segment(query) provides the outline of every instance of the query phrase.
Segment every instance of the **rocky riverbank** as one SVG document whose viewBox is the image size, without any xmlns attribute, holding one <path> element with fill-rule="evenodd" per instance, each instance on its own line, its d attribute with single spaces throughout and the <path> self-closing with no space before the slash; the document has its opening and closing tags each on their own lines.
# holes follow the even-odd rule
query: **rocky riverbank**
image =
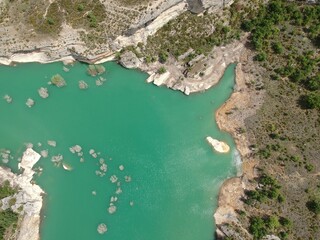
<svg viewBox="0 0 320 240">
<path fill-rule="evenodd" d="M 236 143 L 237 148 L 240 153 L 242 160 L 242 168 L 237 177 L 227 179 L 222 185 L 219 192 L 218 207 L 214 215 L 215 222 L 217 227 L 216 233 L 218 238 L 223 238 L 227 236 L 238 236 L 236 232 L 227 226 L 231 225 L 235 226 L 242 232 L 242 236 L 249 235 L 245 229 L 239 224 L 237 211 L 243 210 L 243 203 L 241 200 L 244 195 L 244 190 L 253 188 L 248 181 L 257 177 L 255 167 L 258 162 L 253 156 L 250 144 L 246 131 L 246 127 L 245 120 L 256 113 L 256 112 L 262 105 L 265 93 L 252 85 L 253 81 L 257 85 L 262 84 L 256 81 L 257 75 L 263 75 L 263 70 L 255 65 L 252 59 L 253 57 L 251 51 L 243 48 L 239 62 L 236 68 L 236 85 L 235 90 L 229 99 L 216 113 L 216 120 L 218 125 L 221 130 L 229 132 L 233 137 Z"/>
<path fill-rule="evenodd" d="M 42 196 L 44 192 L 37 184 L 32 183 L 32 179 L 35 172 L 31 169 L 38 160 L 42 156 L 29 147 L 24 153 L 21 161 L 18 167 L 24 169 L 22 173 L 18 175 L 13 173 L 8 169 L 0 167 L 0 182 L 9 181 L 11 187 L 18 189 L 18 192 L 12 196 L 7 197 L 1 200 L 1 206 L 2 210 L 9 208 L 23 216 L 19 229 L 17 233 L 17 240 L 37 240 L 41 237 L 39 235 L 40 217 L 40 213 L 42 206 Z M 14 202 L 14 204 L 10 204 L 10 202 Z"/>
</svg>

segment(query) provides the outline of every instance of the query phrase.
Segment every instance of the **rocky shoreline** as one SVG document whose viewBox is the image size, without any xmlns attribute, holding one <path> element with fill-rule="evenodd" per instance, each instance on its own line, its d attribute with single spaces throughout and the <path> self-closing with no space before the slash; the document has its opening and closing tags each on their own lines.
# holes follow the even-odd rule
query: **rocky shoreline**
<svg viewBox="0 0 320 240">
<path fill-rule="evenodd" d="M 237 177 L 226 180 L 221 187 L 219 195 L 219 207 L 214 215 L 217 227 L 217 236 L 223 236 L 225 231 L 220 227 L 227 223 L 237 223 L 235 209 L 241 209 L 241 202 L 239 201 L 246 187 L 245 182 L 254 177 L 253 167 L 256 161 L 250 157 L 249 141 L 245 135 L 237 133 L 240 128 L 245 128 L 244 119 L 254 114 L 259 105 L 257 102 L 262 102 L 262 96 L 257 95 L 257 92 L 248 88 L 246 83 L 251 81 L 253 76 L 248 73 L 249 66 L 253 67 L 252 59 L 250 63 L 249 50 L 246 50 L 244 45 L 248 36 L 244 36 L 239 40 L 225 46 L 214 48 L 208 59 L 204 59 L 209 67 L 205 75 L 201 79 L 188 78 L 181 82 L 181 72 L 178 64 L 172 64 L 174 60 L 171 59 L 166 65 L 168 71 L 163 75 L 157 73 L 158 68 L 163 65 L 159 63 L 133 65 L 132 68 L 136 67 L 141 70 L 146 72 L 150 75 L 146 82 L 152 82 L 159 86 L 163 85 L 174 90 L 178 90 L 188 95 L 191 93 L 204 91 L 215 85 L 222 77 L 227 66 L 232 63 L 238 63 L 236 70 L 236 89 L 230 98 L 216 113 L 216 118 L 219 128 L 224 131 L 231 133 L 235 140 L 243 161 L 243 173 L 241 177 Z M 60 61 L 69 64 L 77 60 L 71 56 L 66 56 L 59 59 L 43 59 L 41 53 L 30 53 L 15 55 L 8 61 L 0 61 L 1 64 L 9 65 L 13 62 L 35 62 L 46 63 Z M 26 216 L 22 224 L 21 232 L 31 224 L 39 229 L 40 223 L 40 219 L 36 220 Z M 101 63 L 115 60 L 115 54 L 108 55 L 106 54 L 96 58 L 94 58 L 99 60 L 89 63 Z M 19 238 L 19 240 L 23 240 L 25 238 Z M 37 238 L 28 238 L 31 239 L 39 239 Z M 246 63 L 245 68 L 243 63 Z"/>
<path fill-rule="evenodd" d="M 263 103 L 265 92 L 250 87 L 250 83 L 256 78 L 255 74 L 263 71 L 253 64 L 253 57 L 250 50 L 244 49 L 241 55 L 241 59 L 236 68 L 236 87 L 234 92 L 224 105 L 220 107 L 216 113 L 216 120 L 220 129 L 230 133 L 234 139 L 238 150 L 242 159 L 242 168 L 238 175 L 224 181 L 219 191 L 218 204 L 218 208 L 214 215 L 215 222 L 217 227 L 216 233 L 218 240 L 228 236 L 238 236 L 235 232 L 228 227 L 228 225 L 237 226 L 242 235 L 250 237 L 250 234 L 239 224 L 237 211 L 244 210 L 243 203 L 241 200 L 244 196 L 244 191 L 251 188 L 249 181 L 257 176 L 255 168 L 259 161 L 254 158 L 248 137 L 246 133 L 246 127 L 245 120 L 256 113 Z"/>
<path fill-rule="evenodd" d="M 180 91 L 187 95 L 192 93 L 205 91 L 215 85 L 222 77 L 227 66 L 232 63 L 238 63 L 236 70 L 236 89 L 230 98 L 216 113 L 216 120 L 220 129 L 229 132 L 234 138 L 242 159 L 242 172 L 241 176 L 228 179 L 221 186 L 218 203 L 219 207 L 214 215 L 217 228 L 217 236 L 226 236 L 229 230 L 225 227 L 227 223 L 238 224 L 236 209 L 242 209 L 241 199 L 246 188 L 248 180 L 255 177 L 254 167 L 258 163 L 251 155 L 250 145 L 247 135 L 241 131 L 245 128 L 245 119 L 254 114 L 263 101 L 263 92 L 250 88 L 248 83 L 255 81 L 253 73 L 260 70 L 249 71 L 257 67 L 253 63 L 250 51 L 244 47 L 248 36 L 246 35 L 239 40 L 224 46 L 215 47 L 208 56 L 200 56 L 194 63 L 199 72 L 183 73 L 183 67 L 176 59 L 170 58 L 164 65 L 158 62 L 146 64 L 134 55 L 129 56 L 129 61 L 125 63 L 125 58 L 119 60 L 122 65 L 129 68 L 136 68 L 149 74 L 148 83 L 152 83 L 158 86 L 165 86 L 171 89 Z M 117 53 L 120 49 L 131 44 L 136 44 L 140 41 L 145 42 L 148 35 L 152 35 L 167 22 L 186 10 L 186 1 L 182 1 L 169 8 L 153 20 L 153 22 L 144 28 L 141 28 L 129 37 L 121 36 L 117 38 L 113 45 L 113 49 L 104 46 L 98 51 L 92 54 L 84 54 L 85 46 L 81 43 L 73 42 L 62 48 L 56 44 L 49 46 L 45 41 L 40 44 L 40 48 L 14 52 L 10 55 L 6 54 L 0 54 L 0 64 L 8 65 L 31 62 L 48 63 L 62 61 L 67 64 L 77 61 L 85 62 L 91 64 L 98 64 L 109 61 L 114 61 Z M 31 239 L 39 239 L 40 214 L 32 217 L 25 215 L 20 232 L 25 238 L 18 237 L 18 240 Z M 62 38 L 68 33 L 68 27 L 64 26 L 61 34 Z M 161 67 L 165 68 L 166 72 L 162 74 L 158 73 Z M 7 177 L 14 179 L 16 175 L 7 173 Z M 38 229 L 30 232 L 34 236 L 28 236 L 28 229 Z M 69 51 L 73 45 L 77 51 Z M 208 7 L 212 7 L 213 3 L 207 3 Z M 201 69 L 204 64 L 207 68 Z M 234 1 L 226 1 L 230 4 Z M 1 171 L 8 171 L 0 168 Z M 73 41 L 72 36 L 69 41 Z"/>
<path fill-rule="evenodd" d="M 19 168 L 23 169 L 22 173 L 18 175 L 11 172 L 11 170 L 0 167 L 0 182 L 9 181 L 11 187 L 18 189 L 18 192 L 12 196 L 7 197 L 1 200 L 1 206 L 2 210 L 10 208 L 14 211 L 17 212 L 23 216 L 22 220 L 19 226 L 19 229 L 17 233 L 17 240 L 36 240 L 40 239 L 39 231 L 40 225 L 40 212 L 42 208 L 43 200 L 42 196 L 44 192 L 37 184 L 32 183 L 32 179 L 35 172 L 31 169 L 40 158 L 42 156 L 30 148 L 27 148 L 23 155 L 21 162 L 19 164 Z M 13 205 L 9 204 L 11 199 L 15 200 Z"/>
</svg>

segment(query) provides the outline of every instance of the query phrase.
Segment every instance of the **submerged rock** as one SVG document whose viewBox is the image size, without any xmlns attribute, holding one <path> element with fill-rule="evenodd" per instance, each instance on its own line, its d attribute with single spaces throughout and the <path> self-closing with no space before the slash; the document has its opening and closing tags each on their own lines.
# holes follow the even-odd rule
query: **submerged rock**
<svg viewBox="0 0 320 240">
<path fill-rule="evenodd" d="M 111 203 L 108 209 L 108 211 L 110 214 L 114 214 L 116 212 L 117 208 L 116 206 Z"/>
<path fill-rule="evenodd" d="M 100 167 L 100 170 L 103 172 L 107 172 L 107 164 L 103 163 Z"/>
<path fill-rule="evenodd" d="M 91 149 L 90 148 L 89 153 L 93 158 L 97 158 L 97 154 L 94 149 Z"/>
<path fill-rule="evenodd" d="M 54 162 L 61 162 L 63 159 L 63 157 L 60 153 L 59 155 L 53 156 L 52 155 L 51 161 Z"/>
<path fill-rule="evenodd" d="M 35 101 L 33 99 L 29 98 L 28 98 L 26 102 L 26 104 L 30 109 L 35 103 Z"/>
<path fill-rule="evenodd" d="M 47 142 L 49 146 L 56 147 L 56 141 L 52 140 L 48 140 Z"/>
<path fill-rule="evenodd" d="M 119 199 L 115 196 L 112 196 L 110 200 L 111 203 L 115 202 Z"/>
<path fill-rule="evenodd" d="M 110 181 L 113 183 L 117 182 L 118 179 L 116 175 L 113 175 L 110 177 Z"/>
<path fill-rule="evenodd" d="M 125 176 L 125 181 L 127 182 L 131 182 L 132 180 L 131 176 Z"/>
<path fill-rule="evenodd" d="M 79 89 L 83 89 L 81 90 L 86 89 L 88 88 L 88 84 L 84 81 L 82 80 L 78 82 L 79 88 Z"/>
<path fill-rule="evenodd" d="M 38 92 L 40 96 L 40 97 L 44 98 L 44 99 L 49 97 L 48 89 L 43 87 L 42 86 L 39 90 L 38 88 Z"/>
<path fill-rule="evenodd" d="M 120 165 L 119 168 L 120 171 L 123 171 L 124 170 L 124 166 L 122 165 Z"/>
<path fill-rule="evenodd" d="M 215 139 L 214 139 L 211 137 L 207 137 L 206 139 L 209 144 L 218 152 L 222 153 L 226 153 L 229 152 L 230 148 L 225 142 L 219 141 Z"/>
<path fill-rule="evenodd" d="M 52 75 L 51 82 L 52 84 L 60 88 L 61 87 L 65 86 L 66 84 L 66 83 L 64 79 L 61 75 L 57 74 L 53 76 Z"/>
<path fill-rule="evenodd" d="M 47 158 L 48 156 L 48 150 L 42 150 L 40 153 L 43 158 Z"/>
<path fill-rule="evenodd" d="M 4 101 L 5 99 L 7 103 L 11 103 L 12 101 L 12 97 L 8 95 L 6 95 L 3 97 Z"/>
<path fill-rule="evenodd" d="M 105 78 L 101 77 L 99 77 L 96 81 L 96 85 L 99 86 L 103 85 L 106 80 Z"/>
<path fill-rule="evenodd" d="M 4 163 L 8 163 L 11 157 L 10 154 L 11 154 L 10 150 L 6 149 L 2 149 L 4 150 L 1 150 L 0 155 L 2 159 L 3 164 Z"/>
<path fill-rule="evenodd" d="M 82 147 L 78 145 L 75 145 L 69 148 L 70 152 L 74 154 L 75 153 L 80 153 L 82 151 Z"/>
<path fill-rule="evenodd" d="M 122 190 L 119 186 L 116 191 L 116 195 L 117 193 L 118 195 L 122 193 Z"/>
<path fill-rule="evenodd" d="M 26 148 L 33 148 L 33 144 L 31 143 L 25 143 Z"/>
<path fill-rule="evenodd" d="M 105 234 L 103 233 L 107 232 L 107 228 L 106 224 L 102 223 L 98 225 L 97 230 L 99 234 Z"/>
<path fill-rule="evenodd" d="M 105 72 L 105 69 L 103 65 L 89 65 L 87 69 L 88 74 L 92 76 L 100 75 L 101 74 Z"/>
</svg>

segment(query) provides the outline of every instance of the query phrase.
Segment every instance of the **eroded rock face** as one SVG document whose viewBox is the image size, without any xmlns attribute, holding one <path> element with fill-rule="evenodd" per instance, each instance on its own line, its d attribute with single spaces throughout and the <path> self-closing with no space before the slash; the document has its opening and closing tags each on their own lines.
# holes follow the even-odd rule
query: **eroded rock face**
<svg viewBox="0 0 320 240">
<path fill-rule="evenodd" d="M 189 10 L 190 11 L 193 13 L 198 14 L 204 11 L 204 7 L 203 6 L 202 0 L 188 0 Z"/>
<path fill-rule="evenodd" d="M 207 8 L 213 7 L 218 8 L 222 8 L 228 6 L 229 6 L 235 1 L 233 0 L 202 0 L 203 7 L 206 9 Z"/>
<path fill-rule="evenodd" d="M 133 52 L 129 51 L 121 55 L 120 64 L 124 67 L 129 69 L 133 68 L 137 68 L 141 65 L 141 61 L 138 58 Z"/>
</svg>

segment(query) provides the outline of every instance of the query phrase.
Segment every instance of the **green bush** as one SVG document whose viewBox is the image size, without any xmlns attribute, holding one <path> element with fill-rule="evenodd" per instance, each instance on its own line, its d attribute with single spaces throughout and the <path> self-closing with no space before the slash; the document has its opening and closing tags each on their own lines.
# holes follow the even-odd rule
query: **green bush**
<svg viewBox="0 0 320 240">
<path fill-rule="evenodd" d="M 267 234 L 267 229 L 265 223 L 262 218 L 258 217 L 252 217 L 250 220 L 249 232 L 253 235 L 254 239 L 260 239 Z"/>
<path fill-rule="evenodd" d="M 265 61 L 267 58 L 267 56 L 265 52 L 261 52 L 257 54 L 254 58 L 254 60 L 259 61 Z"/>
<path fill-rule="evenodd" d="M 163 67 L 160 67 L 157 71 L 158 74 L 162 74 L 166 72 L 167 71 L 165 67 L 161 66 Z"/>
<path fill-rule="evenodd" d="M 13 212 L 11 209 L 8 209 L 4 211 L 0 211 L 0 239 L 4 239 L 4 235 L 6 231 L 9 227 L 13 226 L 14 230 L 16 227 L 16 226 L 18 219 L 18 214 Z"/>
<path fill-rule="evenodd" d="M 18 192 L 17 191 L 17 190 L 11 187 L 9 181 L 5 181 L 0 188 L 0 199 L 2 199 L 6 197 L 10 196 Z"/>
<path fill-rule="evenodd" d="M 308 94 L 305 97 L 305 103 L 307 108 L 314 109 L 320 109 L 320 92 L 312 92 Z"/>
<path fill-rule="evenodd" d="M 310 211 L 316 214 L 319 214 L 320 212 L 320 198 L 315 198 L 310 200 L 309 200 L 306 205 L 309 210 Z"/>
</svg>

